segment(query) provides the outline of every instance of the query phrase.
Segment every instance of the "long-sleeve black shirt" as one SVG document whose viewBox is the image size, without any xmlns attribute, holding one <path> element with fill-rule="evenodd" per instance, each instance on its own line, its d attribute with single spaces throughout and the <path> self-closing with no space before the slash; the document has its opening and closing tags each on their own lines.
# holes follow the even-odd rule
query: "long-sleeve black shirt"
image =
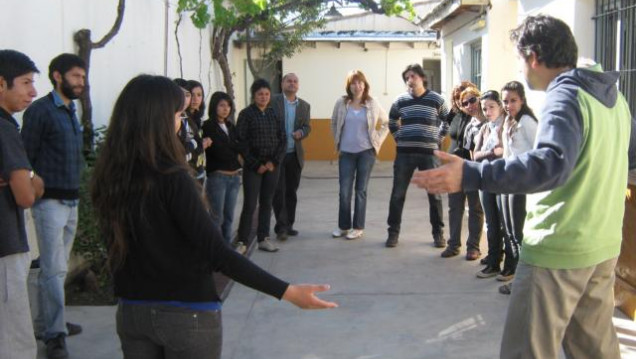
<svg viewBox="0 0 636 359">
<path fill-rule="evenodd" d="M 245 162 L 245 167 L 256 171 L 260 166 L 270 162 L 277 166 L 282 160 L 286 152 L 286 134 L 284 128 L 271 107 L 267 107 L 265 111 L 261 111 L 256 105 L 252 104 L 240 112 L 237 121 L 237 131 L 239 140 L 244 150 L 243 155 Z"/>
<path fill-rule="evenodd" d="M 154 185 L 150 192 L 139 205 L 139 211 L 131 215 L 132 228 L 128 240 L 128 252 L 123 265 L 114 273 L 115 295 L 122 298 L 134 300 L 151 300 L 197 302 L 220 301 L 216 291 L 212 271 L 219 271 L 240 283 L 280 299 L 287 288 L 287 283 L 269 274 L 229 247 L 223 239 L 218 226 L 214 225 L 205 209 L 199 192 L 196 188 L 193 179 L 184 170 L 176 173 L 157 175 Z"/>
<path fill-rule="evenodd" d="M 234 171 L 241 168 L 241 164 L 239 163 L 238 156 L 241 151 L 241 147 L 238 141 L 236 127 L 229 121 L 225 122 L 228 133 L 224 132 L 217 120 L 208 119 L 203 124 L 203 137 L 209 137 L 212 141 L 212 145 L 205 150 L 207 161 L 206 171 L 209 173 L 219 170 L 228 171 Z"/>
</svg>

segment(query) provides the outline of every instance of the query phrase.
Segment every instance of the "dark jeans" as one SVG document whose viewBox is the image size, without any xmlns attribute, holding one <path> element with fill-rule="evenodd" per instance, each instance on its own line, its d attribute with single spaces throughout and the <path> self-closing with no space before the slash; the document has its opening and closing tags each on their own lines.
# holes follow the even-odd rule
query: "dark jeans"
<svg viewBox="0 0 636 359">
<path fill-rule="evenodd" d="M 294 152 L 285 154 L 284 160 L 280 167 L 280 173 L 277 188 L 273 200 L 273 206 L 276 223 L 274 230 L 277 234 L 287 230 L 292 229 L 295 222 L 297 202 L 297 191 L 300 182 L 302 169 L 298 161 L 297 154 Z"/>
<path fill-rule="evenodd" d="M 223 236 L 226 242 L 230 243 L 232 240 L 232 230 L 234 215 L 238 194 L 240 187 L 240 174 L 228 175 L 217 172 L 208 173 L 206 184 L 206 192 L 213 214 L 213 221 L 218 224 L 221 228 Z"/>
<path fill-rule="evenodd" d="M 269 236 L 273 197 L 275 192 L 281 167 L 277 166 L 273 172 L 266 171 L 265 173 L 259 175 L 256 171 L 249 169 L 244 169 L 243 174 L 243 205 L 238 230 L 238 240 L 247 243 L 248 238 L 252 230 L 252 218 L 258 201 L 259 207 L 257 237 L 259 242 Z"/>
<path fill-rule="evenodd" d="M 340 229 L 347 230 L 352 228 L 357 229 L 364 229 L 365 225 L 367 190 L 369 179 L 376 160 L 376 156 L 374 148 L 357 153 L 341 152 L 339 156 L 339 210 L 338 225 Z M 355 176 L 355 204 L 353 218 L 353 224 L 351 217 L 351 203 L 354 178 Z"/>
<path fill-rule="evenodd" d="M 157 304 L 148 304 L 140 305 L 119 303 L 116 316 L 117 333 L 120 339 L 124 359 L 217 359 L 221 357 L 222 338 L 221 311 L 198 311 L 189 309 Z"/>
<path fill-rule="evenodd" d="M 523 228 L 525 223 L 526 211 L 526 195 L 522 194 L 511 194 L 507 195 L 502 195 L 502 211 L 506 234 L 504 243 L 505 253 L 505 258 L 504 267 L 513 271 L 515 270 L 518 262 L 520 248 L 523 238 Z"/>
<path fill-rule="evenodd" d="M 480 196 L 485 216 L 487 232 L 488 248 L 488 265 L 494 268 L 500 268 L 501 259 L 503 254 L 502 250 L 504 233 L 502 226 L 503 222 L 501 213 L 501 196 L 490 192 L 479 191 Z"/>
<path fill-rule="evenodd" d="M 452 248 L 457 248 L 461 247 L 461 234 L 465 207 L 466 199 L 468 202 L 468 238 L 466 242 L 467 249 L 480 251 L 480 242 L 484 220 L 484 215 L 479 196 L 478 191 L 471 191 L 469 192 L 463 192 L 451 193 L 448 195 L 449 217 L 449 223 L 450 237 L 448 241 L 448 246 Z"/>
<path fill-rule="evenodd" d="M 432 169 L 438 167 L 438 161 L 436 157 L 432 155 L 413 153 L 398 153 L 394 162 L 394 170 L 393 185 L 389 207 L 389 213 L 387 222 L 389 227 L 388 231 L 390 235 L 398 235 L 400 231 L 403 209 L 407 190 L 412 176 L 416 168 L 420 170 Z M 428 193 L 429 205 L 429 215 L 432 228 L 432 232 L 434 236 L 443 234 L 444 222 L 443 224 L 442 201 L 441 196 Z"/>
</svg>

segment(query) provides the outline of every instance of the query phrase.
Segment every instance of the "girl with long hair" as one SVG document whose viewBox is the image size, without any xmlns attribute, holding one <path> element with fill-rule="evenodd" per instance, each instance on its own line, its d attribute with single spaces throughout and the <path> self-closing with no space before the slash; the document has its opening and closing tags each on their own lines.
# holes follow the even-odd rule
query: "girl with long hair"
<svg viewBox="0 0 636 359">
<path fill-rule="evenodd" d="M 235 110 L 234 102 L 226 92 L 216 92 L 211 96 L 208 119 L 203 124 L 203 136 L 212 139 L 212 145 L 206 149 L 207 169 L 206 193 L 215 219 L 221 227 L 224 238 L 229 244 L 232 240 L 232 228 L 236 203 L 240 186 L 241 165 L 242 160 L 240 156 L 240 144 L 238 140 L 236 128 L 232 120 Z M 245 249 L 244 244 L 236 244 L 239 251 Z"/>
<path fill-rule="evenodd" d="M 349 239 L 356 239 L 362 237 L 365 224 L 367 187 L 376 158 L 381 146 L 389 132 L 388 125 L 388 116 L 378 101 L 369 95 L 370 87 L 365 75 L 360 70 L 354 70 L 348 73 L 345 83 L 345 95 L 338 99 L 334 107 L 331 122 L 331 128 L 336 148 L 339 153 L 339 206 L 338 229 L 332 232 L 332 237 L 345 237 Z M 351 199 L 355 179 L 355 205 L 352 223 L 351 208 Z"/>
<path fill-rule="evenodd" d="M 208 137 L 204 137 L 202 130 L 202 120 L 205 109 L 204 97 L 205 97 L 202 84 L 195 80 L 187 80 L 185 88 L 190 94 L 190 101 L 184 112 L 187 118 L 192 134 L 197 146 L 197 150 L 193 153 L 189 163 L 195 171 L 195 176 L 202 186 L 205 182 L 206 176 L 206 159 L 205 150 L 212 144 L 212 140 Z"/>
<path fill-rule="evenodd" d="M 183 91 L 169 79 L 161 76 L 141 75 L 134 78 L 124 87 L 115 104 L 106 137 L 93 173 L 91 195 L 97 219 L 107 244 L 109 264 L 113 274 L 115 295 L 120 298 L 117 314 L 117 332 L 120 338 L 124 358 L 221 358 L 221 305 L 212 273 L 218 271 L 241 283 L 280 299 L 285 299 L 302 308 L 332 308 L 337 304 L 318 299 L 314 293 L 328 289 L 325 285 L 291 285 L 269 274 L 229 247 L 225 242 L 218 228 L 211 221 L 198 186 L 184 157 L 184 150 L 176 135 L 184 100 Z"/>
<path fill-rule="evenodd" d="M 476 139 L 473 154 L 473 160 L 480 162 L 486 160 L 494 160 L 503 156 L 503 148 L 502 135 L 505 112 L 498 92 L 491 90 L 482 94 L 480 98 L 481 106 L 484 114 L 487 119 L 487 123 L 482 126 Z M 480 191 L 480 197 L 485 216 L 487 230 L 488 252 L 486 267 L 475 274 L 479 278 L 487 278 L 499 275 L 501 269 L 500 265 L 502 257 L 503 235 L 501 228 L 502 224 L 501 207 L 501 200 L 500 195 L 485 191 Z"/>
<path fill-rule="evenodd" d="M 507 113 L 503 129 L 503 158 L 519 155 L 532 149 L 534 144 L 538 123 L 535 115 L 527 104 L 524 87 L 519 81 L 512 81 L 505 84 L 501 90 L 504 107 Z M 505 281 L 513 279 L 519 258 L 519 251 L 523 238 L 523 230 L 526 214 L 526 194 L 502 194 L 502 210 L 504 226 L 506 232 L 505 241 L 505 259 L 503 269 L 498 279 Z M 510 294 L 510 285 L 500 286 L 500 292 L 504 294 Z"/>
</svg>

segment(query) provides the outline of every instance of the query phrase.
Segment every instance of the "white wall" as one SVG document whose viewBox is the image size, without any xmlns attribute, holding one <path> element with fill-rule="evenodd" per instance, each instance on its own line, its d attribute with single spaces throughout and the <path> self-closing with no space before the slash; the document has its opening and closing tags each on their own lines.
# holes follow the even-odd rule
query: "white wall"
<svg viewBox="0 0 636 359">
<path fill-rule="evenodd" d="M 549 15 L 560 19 L 567 23 L 571 28 L 577 43 L 579 50 L 579 57 L 583 57 L 594 58 L 595 25 L 592 17 L 595 11 L 593 0 L 520 0 L 517 19 L 519 24 L 528 16 L 542 14 Z M 538 115 L 541 111 L 544 104 L 545 96 L 544 92 L 529 90 L 527 93 L 528 103 Z M 521 74 L 517 74 L 518 80 L 525 84 L 525 82 Z"/>
<path fill-rule="evenodd" d="M 105 47 L 92 52 L 90 72 L 91 93 L 93 105 L 93 120 L 96 126 L 106 125 L 115 100 L 125 83 L 137 74 L 146 73 L 180 77 L 174 32 L 176 20 L 175 2 L 170 0 L 166 19 L 165 1 L 159 0 L 128 0 L 126 4 L 123 22 L 119 32 Z M 63 52 L 77 53 L 72 34 L 86 27 L 92 31 L 92 40 L 96 42 L 104 36 L 115 21 L 117 0 L 49 0 L 45 1 L 31 0 L 0 0 L 0 6 L 3 10 L 3 20 L 0 24 L 0 48 L 17 50 L 25 53 L 33 59 L 41 73 L 35 84 L 41 97 L 53 88 L 48 79 L 48 64 L 52 58 Z M 210 61 L 207 30 L 200 31 L 192 26 L 190 19 L 186 17 L 182 22 L 179 33 L 185 78 L 201 80 L 205 88 L 216 87 L 215 75 L 209 75 Z M 166 28 L 168 33 L 167 43 L 165 38 Z M 164 59 L 167 53 L 167 64 Z"/>
<path fill-rule="evenodd" d="M 422 59 L 440 58 L 433 54 L 440 51 L 424 48 L 412 48 L 405 44 L 391 44 L 389 49 L 382 45 L 373 46 L 369 43 L 367 52 L 359 44 L 343 43 L 340 48 L 336 48 L 334 44 L 318 44 L 316 48 L 309 48 L 290 59 L 283 60 L 283 73 L 294 72 L 300 76 L 300 96 L 312 104 L 312 118 L 330 118 L 336 99 L 345 94 L 345 78 L 348 72 L 355 69 L 361 70 L 365 74 L 370 85 L 370 93 L 379 100 L 387 112 L 394 98 L 405 91 L 404 83 L 401 77 L 401 73 L 407 65 L 414 63 L 422 63 Z"/>
</svg>

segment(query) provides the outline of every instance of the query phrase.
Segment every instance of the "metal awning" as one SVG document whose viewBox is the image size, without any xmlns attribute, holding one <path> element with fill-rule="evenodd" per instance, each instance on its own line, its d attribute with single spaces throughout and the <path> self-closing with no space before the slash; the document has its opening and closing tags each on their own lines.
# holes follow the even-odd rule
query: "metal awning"
<svg viewBox="0 0 636 359">
<path fill-rule="evenodd" d="M 418 25 L 423 28 L 428 29 L 432 29 L 440 31 L 443 25 L 452 20 L 456 17 L 465 12 L 481 12 L 484 6 L 490 6 L 490 0 L 443 0 L 426 15 L 421 20 Z"/>
</svg>

